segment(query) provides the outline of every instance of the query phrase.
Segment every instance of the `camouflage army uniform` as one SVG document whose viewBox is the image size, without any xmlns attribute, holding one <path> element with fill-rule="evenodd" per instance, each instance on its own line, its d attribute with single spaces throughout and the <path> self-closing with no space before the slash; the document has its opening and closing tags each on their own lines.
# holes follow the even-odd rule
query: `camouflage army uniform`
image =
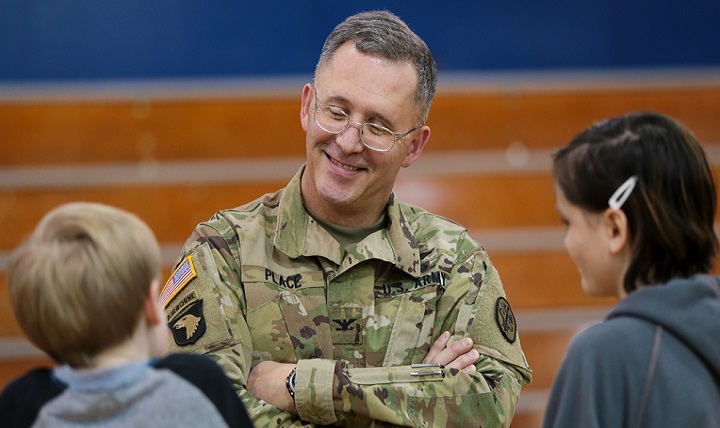
<svg viewBox="0 0 720 428">
<path fill-rule="evenodd" d="M 461 227 L 448 220 L 390 198 L 387 209 L 388 227 L 371 234 L 353 247 L 345 249 L 305 211 L 300 192 L 301 169 L 285 189 L 237 208 L 218 212 L 211 220 L 200 224 L 186 242 L 180 264 L 163 291 L 168 324 L 176 339 L 171 350 L 207 353 L 223 365 L 257 426 L 348 426 L 507 426 L 511 421 L 522 385 L 530 381 L 531 373 L 521 349 L 514 318 L 497 273 L 485 251 Z M 244 387 L 251 367 L 265 360 L 297 364 L 296 403 L 299 418 L 253 397 Z M 447 329 L 455 340 L 470 336 L 480 356 L 476 372 L 411 366 L 422 362 L 436 338 Z"/>
</svg>

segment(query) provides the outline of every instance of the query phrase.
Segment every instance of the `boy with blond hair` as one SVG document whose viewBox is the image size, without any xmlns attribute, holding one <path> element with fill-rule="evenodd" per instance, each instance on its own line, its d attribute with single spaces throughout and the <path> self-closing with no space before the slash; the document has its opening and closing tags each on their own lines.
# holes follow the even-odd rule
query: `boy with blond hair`
<svg viewBox="0 0 720 428">
<path fill-rule="evenodd" d="M 208 357 L 182 354 L 167 356 L 167 330 L 163 309 L 159 302 L 161 266 L 160 249 L 155 236 L 146 224 L 135 215 L 117 208 L 95 203 L 69 203 L 54 209 L 42 219 L 29 239 L 12 253 L 7 269 L 8 289 L 16 319 L 29 339 L 58 363 L 58 367 L 35 369 L 12 382 L 0 395 L 0 420 L 5 427 L 46 426 L 60 427 L 83 426 L 202 426 L 206 427 L 251 426 L 244 408 L 222 370 Z"/>
</svg>

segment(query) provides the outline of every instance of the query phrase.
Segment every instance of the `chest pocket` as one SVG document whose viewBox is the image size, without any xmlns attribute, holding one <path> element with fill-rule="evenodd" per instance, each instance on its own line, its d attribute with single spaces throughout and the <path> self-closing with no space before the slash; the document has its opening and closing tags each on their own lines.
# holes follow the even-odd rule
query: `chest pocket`
<svg viewBox="0 0 720 428">
<path fill-rule="evenodd" d="M 247 306 L 247 317 L 248 325 L 252 326 L 250 333 L 253 340 L 253 354 L 254 362 L 270 359 L 280 362 L 295 362 L 301 358 L 332 358 L 332 340 L 329 333 L 324 279 L 321 271 L 295 272 L 289 274 L 273 271 L 265 267 L 244 265 L 242 273 L 242 280 Z"/>
<path fill-rule="evenodd" d="M 435 306 L 438 294 L 438 284 L 427 284 L 417 288 L 415 283 L 398 285 L 396 289 L 383 286 L 376 286 L 376 308 L 377 314 L 386 319 L 391 320 L 389 336 L 387 340 L 387 348 L 382 361 L 382 366 L 397 366 L 420 362 L 429 350 L 435 317 Z"/>
</svg>

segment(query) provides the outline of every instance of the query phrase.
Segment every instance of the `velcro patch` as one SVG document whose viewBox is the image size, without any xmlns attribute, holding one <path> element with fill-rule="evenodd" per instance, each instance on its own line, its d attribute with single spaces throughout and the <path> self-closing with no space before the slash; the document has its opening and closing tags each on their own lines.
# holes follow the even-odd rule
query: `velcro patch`
<svg viewBox="0 0 720 428">
<path fill-rule="evenodd" d="M 345 307 L 341 308 L 334 308 L 330 309 L 331 329 L 331 333 L 334 344 L 341 345 L 361 345 L 363 341 L 362 326 L 361 321 L 363 318 L 361 309 L 352 307 Z"/>
<path fill-rule="evenodd" d="M 191 304 L 199 300 L 200 300 L 195 290 L 193 290 L 173 305 L 167 308 L 169 309 L 166 313 L 167 322 L 169 322 L 177 316 L 181 311 L 185 309 Z"/>
<path fill-rule="evenodd" d="M 197 276 L 192 259 L 192 256 L 187 256 L 175 270 L 161 291 L 160 301 L 162 302 L 163 308 L 166 308 L 169 303 L 191 280 Z"/>
<path fill-rule="evenodd" d="M 168 323 L 168 327 L 171 329 L 176 345 L 183 346 L 195 343 L 206 331 L 206 324 L 203 312 L 203 300 L 197 300 L 191 304 L 175 319 Z"/>
<path fill-rule="evenodd" d="M 502 334 L 509 343 L 514 343 L 517 337 L 517 333 L 516 320 L 509 303 L 504 297 L 498 297 L 496 304 L 496 311 L 495 316 L 497 324 Z"/>
</svg>

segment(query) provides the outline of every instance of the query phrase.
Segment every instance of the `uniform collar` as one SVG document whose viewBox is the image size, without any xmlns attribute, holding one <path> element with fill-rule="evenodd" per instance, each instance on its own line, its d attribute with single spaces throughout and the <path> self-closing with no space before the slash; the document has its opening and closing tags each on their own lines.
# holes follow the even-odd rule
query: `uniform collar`
<svg viewBox="0 0 720 428">
<path fill-rule="evenodd" d="M 277 249 L 291 258 L 320 256 L 326 258 L 337 265 L 341 265 L 346 252 L 333 237 L 308 214 L 303 203 L 300 185 L 305 166 L 304 164 L 287 185 L 280 198 L 274 244 Z M 389 199 L 387 207 L 388 223 L 386 229 L 373 233 L 358 245 L 358 250 L 362 253 L 364 248 L 372 249 L 372 257 L 391 263 L 401 270 L 414 277 L 420 276 L 420 259 L 417 241 L 413 235 L 409 225 L 393 192 Z"/>
</svg>

